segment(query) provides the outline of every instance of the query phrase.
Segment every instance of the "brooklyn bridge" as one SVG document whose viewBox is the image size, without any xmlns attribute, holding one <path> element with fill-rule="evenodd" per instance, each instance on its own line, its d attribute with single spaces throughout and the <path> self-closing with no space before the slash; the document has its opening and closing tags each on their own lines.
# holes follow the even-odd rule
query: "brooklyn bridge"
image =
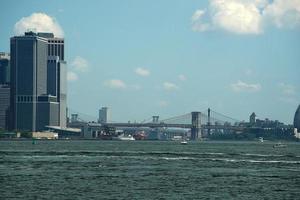
<svg viewBox="0 0 300 200">
<path fill-rule="evenodd" d="M 209 134 L 211 130 L 225 130 L 242 131 L 246 128 L 239 125 L 241 121 L 233 118 L 217 112 L 208 108 L 207 110 L 201 111 L 195 111 L 181 115 L 176 116 L 165 119 L 159 119 L 159 116 L 153 116 L 150 118 L 141 122 L 111 122 L 113 121 L 99 123 L 93 122 L 89 122 L 89 126 L 94 127 L 98 127 L 103 126 L 119 128 L 174 128 L 191 129 L 191 139 L 195 140 L 202 137 L 201 132 L 202 134 L 204 129 Z M 81 116 L 78 120 L 83 122 L 92 121 L 87 119 L 87 115 L 79 114 Z"/>
</svg>

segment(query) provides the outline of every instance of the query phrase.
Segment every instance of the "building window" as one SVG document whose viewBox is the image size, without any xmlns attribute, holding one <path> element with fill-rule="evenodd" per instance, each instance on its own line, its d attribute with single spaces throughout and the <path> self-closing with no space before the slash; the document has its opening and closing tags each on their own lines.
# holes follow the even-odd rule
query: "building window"
<svg viewBox="0 0 300 200">
<path fill-rule="evenodd" d="M 54 47 L 55 45 L 54 50 L 54 55 L 57 55 L 57 45 L 55 43 Z"/>
<path fill-rule="evenodd" d="M 60 60 L 61 58 L 61 54 L 60 56 L 61 50 L 61 45 L 58 45 L 58 53 L 57 53 L 59 57 Z"/>
<path fill-rule="evenodd" d="M 64 45 L 62 45 L 61 48 L 61 54 L 62 52 L 61 56 L 61 60 L 65 60 L 64 57 L 65 57 L 64 52 Z"/>
<path fill-rule="evenodd" d="M 54 47 L 53 49 L 54 45 L 51 45 L 51 55 L 54 55 Z"/>
</svg>

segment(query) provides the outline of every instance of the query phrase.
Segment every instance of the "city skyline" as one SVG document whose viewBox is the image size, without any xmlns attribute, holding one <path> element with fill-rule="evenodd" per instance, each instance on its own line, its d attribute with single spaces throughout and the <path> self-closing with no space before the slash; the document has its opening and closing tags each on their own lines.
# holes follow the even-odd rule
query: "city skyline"
<svg viewBox="0 0 300 200">
<path fill-rule="evenodd" d="M 159 4 L 148 1 L 105 2 L 101 1 L 75 1 L 52 1 L 48 4 L 34 1 L 19 2 L 11 1 L 3 4 L 3 10 L 0 14 L 0 25 L 7 28 L 0 29 L 0 51 L 9 52 L 9 38 L 15 35 L 19 35 L 30 29 L 40 32 L 54 32 L 55 36 L 66 38 L 66 60 L 68 64 L 68 108 L 97 117 L 98 109 L 105 106 L 111 107 L 113 121 L 144 120 L 155 114 L 164 118 L 193 111 L 203 111 L 209 107 L 238 119 L 248 121 L 249 115 L 254 111 L 260 119 L 268 118 L 292 124 L 295 112 L 300 102 L 299 56 L 300 48 L 299 30 L 300 26 L 300 1 L 288 0 L 284 5 L 281 0 L 270 1 L 250 1 L 232 0 L 224 2 L 217 0 L 210 1 L 164 1 Z M 228 16 L 229 11 L 234 14 Z"/>
</svg>

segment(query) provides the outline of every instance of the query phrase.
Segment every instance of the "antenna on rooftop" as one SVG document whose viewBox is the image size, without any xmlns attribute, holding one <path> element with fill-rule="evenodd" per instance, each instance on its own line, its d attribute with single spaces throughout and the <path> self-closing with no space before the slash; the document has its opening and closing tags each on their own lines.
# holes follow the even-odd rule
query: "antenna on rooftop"
<svg viewBox="0 0 300 200">
<path fill-rule="evenodd" d="M 36 33 L 37 31 L 37 29 L 35 28 L 27 28 L 26 32 L 31 32 Z"/>
</svg>

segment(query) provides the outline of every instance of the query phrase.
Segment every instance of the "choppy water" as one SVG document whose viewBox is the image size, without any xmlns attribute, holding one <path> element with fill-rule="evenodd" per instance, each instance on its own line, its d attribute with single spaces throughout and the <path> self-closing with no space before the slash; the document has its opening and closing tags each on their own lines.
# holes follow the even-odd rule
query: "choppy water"
<svg viewBox="0 0 300 200">
<path fill-rule="evenodd" d="M 29 141 L 0 141 L 0 199 L 257 199 L 300 199 L 300 143 L 288 143 L 288 148 L 273 148 L 273 143 L 237 142 L 201 142 L 184 145 L 175 142 L 125 141 L 39 141 L 34 145 Z"/>
</svg>

